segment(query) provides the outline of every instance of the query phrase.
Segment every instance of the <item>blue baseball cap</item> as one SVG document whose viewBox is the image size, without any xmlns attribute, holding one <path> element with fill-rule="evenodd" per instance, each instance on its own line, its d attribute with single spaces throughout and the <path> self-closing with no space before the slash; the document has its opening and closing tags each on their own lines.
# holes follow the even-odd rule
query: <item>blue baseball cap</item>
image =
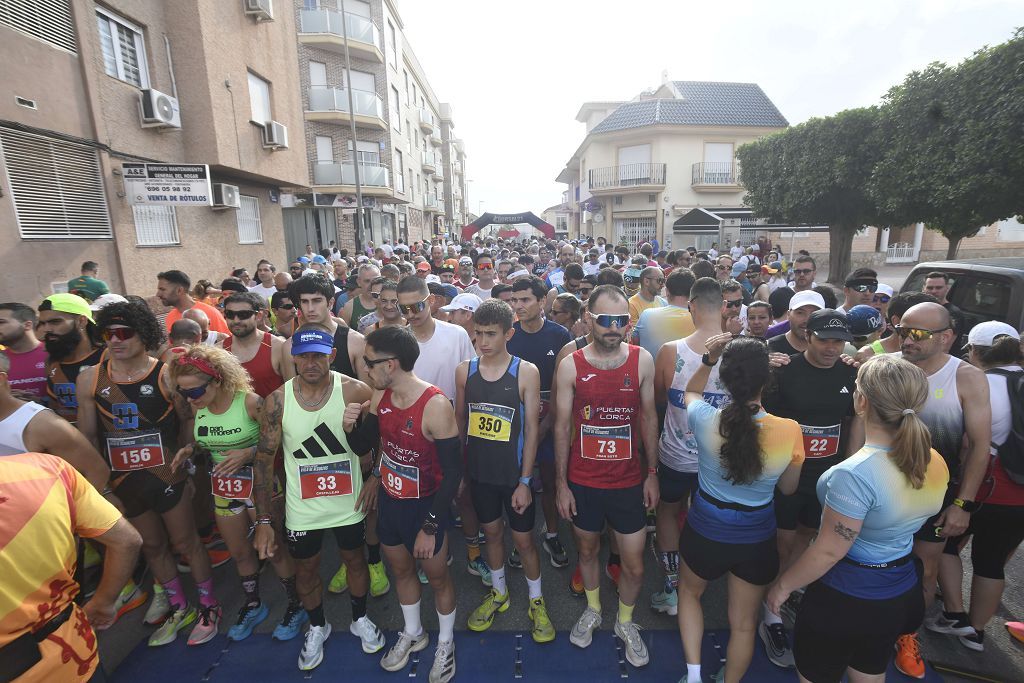
<svg viewBox="0 0 1024 683">
<path fill-rule="evenodd" d="M 315 263 L 322 264 L 326 264 L 327 262 L 325 258 L 321 255 L 317 254 L 312 258 L 312 262 Z"/>
<path fill-rule="evenodd" d="M 302 264 L 307 266 L 310 262 L 309 258 L 305 256 L 301 256 L 296 260 Z"/>
<path fill-rule="evenodd" d="M 295 333 L 291 339 L 292 343 L 291 354 L 292 356 L 308 353 L 318 353 L 329 355 L 332 351 L 334 347 L 334 340 L 332 336 L 326 332 L 316 329 L 306 329 Z"/>
<path fill-rule="evenodd" d="M 884 327 L 884 322 L 881 313 L 873 307 L 868 305 L 857 305 L 848 310 L 846 314 L 851 334 L 856 337 L 866 337 L 876 332 Z"/>
<path fill-rule="evenodd" d="M 442 284 L 442 288 L 444 296 L 449 299 L 453 299 L 459 294 L 459 290 L 455 286 L 451 284 Z"/>
</svg>

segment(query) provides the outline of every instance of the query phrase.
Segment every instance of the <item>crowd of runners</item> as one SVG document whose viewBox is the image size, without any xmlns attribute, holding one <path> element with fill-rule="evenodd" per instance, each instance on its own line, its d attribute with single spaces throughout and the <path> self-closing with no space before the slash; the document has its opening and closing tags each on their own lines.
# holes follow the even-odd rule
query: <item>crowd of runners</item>
<svg viewBox="0 0 1024 683">
<path fill-rule="evenodd" d="M 269 618 L 277 641 L 295 640 L 299 670 L 318 667 L 336 625 L 343 624 L 385 671 L 397 672 L 431 643 L 420 613 L 424 585 L 432 592 L 439 625 L 429 681 L 456 677 L 455 628 L 486 631 L 511 608 L 526 611 L 533 640 L 588 647 L 602 622 L 602 599 L 617 602 L 614 630 L 632 667 L 650 663 L 645 636 L 632 618 L 639 603 L 677 618 L 685 656 L 680 681 L 741 680 L 757 647 L 805 681 L 882 681 L 889 661 L 911 678 L 926 675 L 916 633 L 923 626 L 980 652 L 1005 584 L 1004 567 L 1024 537 L 1024 392 L 1020 331 L 1000 321 L 968 322 L 947 299 L 949 277 L 931 272 L 924 291 L 896 294 L 869 268 L 856 268 L 838 288 L 816 281 L 816 259 L 802 251 L 790 263 L 769 244 L 662 251 L 657 243 L 478 239 L 471 242 L 371 245 L 360 253 L 312 248 L 281 270 L 267 260 L 210 281 L 176 269 L 154 274 L 152 291 L 111 294 L 91 261 L 65 292 L 0 307 L 0 652 L 4 681 L 104 680 L 95 635 L 132 609 L 144 608 L 150 646 L 247 638 Z M 702 671 L 703 594 L 709 582 L 727 576 L 729 637 L 725 665 Z M 541 562 L 567 570 L 565 580 L 584 605 L 570 633 L 556 633 L 544 597 Z M 404 626 L 390 644 L 372 619 L 367 598 L 384 599 L 394 586 Z M 233 561 L 245 600 L 237 615 L 224 613 L 212 569 Z M 487 591 L 471 614 L 457 616 L 454 572 L 477 575 Z M 325 613 L 320 563 L 336 571 L 325 589 L 350 596 L 350 619 Z M 657 593 L 641 596 L 648 548 L 664 578 Z M 969 540 L 973 574 L 967 611 L 961 553 Z M 286 596 L 282 613 L 271 614 L 264 596 L 278 589 Z M 455 558 L 449 537 L 462 532 L 467 556 Z M 328 533 L 341 553 L 321 556 Z M 263 585 L 269 563 L 280 587 Z M 86 568 L 103 564 L 99 578 L 84 579 Z M 1024 641 L 1024 625 L 1010 622 L 1009 632 Z M 562 542 L 572 533 L 574 557 Z"/>
</svg>

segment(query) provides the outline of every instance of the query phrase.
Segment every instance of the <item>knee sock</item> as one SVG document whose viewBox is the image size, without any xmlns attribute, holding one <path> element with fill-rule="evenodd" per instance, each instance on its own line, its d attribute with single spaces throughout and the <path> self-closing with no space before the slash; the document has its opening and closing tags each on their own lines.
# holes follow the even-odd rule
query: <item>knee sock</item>
<svg viewBox="0 0 1024 683">
<path fill-rule="evenodd" d="M 701 664 L 694 664 L 686 663 L 687 675 L 686 679 L 687 683 L 699 683 L 701 680 Z"/>
<path fill-rule="evenodd" d="M 324 614 L 323 603 L 321 602 L 315 608 L 305 610 L 309 616 L 310 624 L 313 626 L 319 626 L 321 627 L 326 625 L 325 615 Z"/>
<path fill-rule="evenodd" d="M 632 621 L 632 618 L 634 609 L 634 605 L 626 605 L 620 599 L 618 606 L 618 612 L 617 621 L 620 623 L 627 623 Z"/>
<path fill-rule="evenodd" d="M 257 606 L 261 603 L 259 589 L 259 574 L 253 574 L 240 577 L 243 589 L 246 599 L 246 604 L 252 606 Z"/>
<path fill-rule="evenodd" d="M 352 618 L 353 622 L 365 616 L 367 609 L 367 597 L 365 594 L 361 596 L 350 595 L 351 602 Z"/>
<path fill-rule="evenodd" d="M 767 604 L 765 602 L 763 610 L 763 620 L 766 625 L 770 625 L 780 623 L 782 623 L 782 620 L 780 616 L 770 611 Z"/>
<path fill-rule="evenodd" d="M 279 579 L 285 591 L 289 607 L 298 605 L 300 601 L 297 591 L 295 575 L 294 576 Z"/>
<path fill-rule="evenodd" d="M 468 561 L 471 563 L 480 557 L 480 550 L 477 536 L 465 537 L 465 539 L 467 550 Z"/>
<path fill-rule="evenodd" d="M 594 589 L 585 589 L 587 602 L 589 607 L 600 613 L 601 609 L 599 587 Z"/>
<path fill-rule="evenodd" d="M 381 547 L 379 543 L 375 544 L 367 544 L 368 552 L 368 564 L 377 564 L 381 562 Z"/>
<path fill-rule="evenodd" d="M 444 615 L 439 612 L 437 613 L 439 621 L 439 627 L 438 642 L 451 642 L 453 639 L 456 611 L 454 609 L 450 614 Z"/>
<path fill-rule="evenodd" d="M 400 604 L 403 615 L 404 621 L 404 631 L 407 635 L 415 637 L 420 635 L 423 631 L 420 615 L 420 601 L 409 605 Z"/>
<path fill-rule="evenodd" d="M 500 595 L 507 595 L 507 590 L 505 572 L 505 568 L 503 564 L 499 569 L 491 568 L 492 588 Z"/>
<path fill-rule="evenodd" d="M 172 580 L 162 584 L 163 589 L 167 595 L 168 600 L 170 604 L 175 610 L 187 608 L 188 602 L 181 583 L 180 577 L 175 576 Z"/>
<path fill-rule="evenodd" d="M 539 575 L 538 578 L 533 580 L 527 578 L 527 580 L 529 591 L 529 599 L 532 600 L 542 597 L 541 582 L 541 578 Z"/>
<path fill-rule="evenodd" d="M 205 581 L 197 583 L 197 589 L 199 597 L 199 602 L 201 606 L 208 607 L 214 606 L 219 603 L 213 593 L 213 579 L 211 578 Z"/>
</svg>

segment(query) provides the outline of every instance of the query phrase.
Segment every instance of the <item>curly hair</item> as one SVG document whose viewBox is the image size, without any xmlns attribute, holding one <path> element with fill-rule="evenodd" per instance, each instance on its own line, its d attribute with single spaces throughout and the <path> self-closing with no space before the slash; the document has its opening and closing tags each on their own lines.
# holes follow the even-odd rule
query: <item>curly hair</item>
<svg viewBox="0 0 1024 683">
<path fill-rule="evenodd" d="M 147 351 L 152 351 L 158 348 L 163 341 L 164 331 L 154 314 L 146 304 L 134 301 L 111 303 L 95 313 L 96 328 L 101 331 L 114 324 L 124 325 L 135 330 Z"/>
<path fill-rule="evenodd" d="M 759 396 L 769 379 L 770 371 L 767 345 L 761 341 L 750 337 L 739 337 L 730 342 L 725 348 L 721 360 L 720 377 L 732 397 L 732 401 L 722 410 L 718 432 L 724 439 L 720 455 L 722 465 L 726 473 L 726 479 L 737 485 L 743 485 L 751 483 L 760 477 L 764 469 L 763 451 L 759 439 L 760 430 L 754 418 L 757 409 L 751 409 L 750 402 Z"/>
<path fill-rule="evenodd" d="M 228 392 L 232 396 L 238 392 L 251 392 L 251 377 L 235 356 L 225 349 L 201 344 L 187 346 L 185 352 L 170 363 L 170 377 L 173 386 L 177 386 L 180 377 L 189 375 L 198 376 L 210 376 L 197 367 L 188 363 L 188 359 L 193 358 L 198 360 L 202 363 L 208 365 L 220 375 L 220 379 L 216 380 L 221 390 Z"/>
</svg>

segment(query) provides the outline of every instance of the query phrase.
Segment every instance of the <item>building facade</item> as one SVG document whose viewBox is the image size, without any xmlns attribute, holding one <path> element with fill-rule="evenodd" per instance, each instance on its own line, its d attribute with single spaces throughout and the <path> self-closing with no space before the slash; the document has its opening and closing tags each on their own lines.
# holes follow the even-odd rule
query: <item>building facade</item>
<svg viewBox="0 0 1024 683">
<path fill-rule="evenodd" d="M 309 185 L 298 86 L 294 78 L 296 57 L 294 20 L 290 12 L 248 14 L 242 2 L 130 0 L 55 0 L 44 3 L 4 3 L 0 9 L 5 98 L 0 98 L 0 258 L 7 276 L 6 298 L 33 303 L 64 286 L 86 259 L 95 261 L 114 292 L 152 295 L 157 271 L 178 268 L 197 278 L 219 281 L 234 267 L 253 267 L 262 256 L 283 264 L 285 257 L 280 196 Z M 132 205 L 120 170 L 126 162 L 207 164 L 225 207 Z"/>
</svg>

